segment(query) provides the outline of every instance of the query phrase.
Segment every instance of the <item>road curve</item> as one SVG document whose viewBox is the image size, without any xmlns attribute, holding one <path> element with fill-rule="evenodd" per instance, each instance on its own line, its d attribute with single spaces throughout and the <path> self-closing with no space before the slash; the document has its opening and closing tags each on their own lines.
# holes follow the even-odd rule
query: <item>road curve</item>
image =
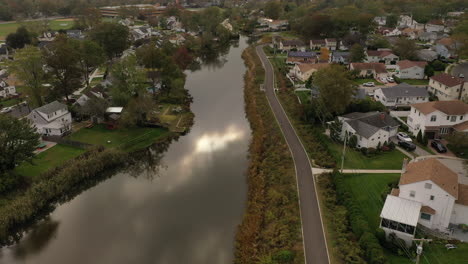
<svg viewBox="0 0 468 264">
<path fill-rule="evenodd" d="M 329 257 L 318 202 L 310 161 L 306 151 L 303 146 L 286 114 L 279 101 L 274 90 L 274 72 L 271 64 L 263 50 L 263 46 L 257 46 L 256 51 L 260 58 L 265 69 L 266 78 L 264 87 L 268 101 L 282 131 L 294 159 L 299 195 L 299 201 L 301 216 L 305 258 L 305 264 L 329 264 Z"/>
</svg>

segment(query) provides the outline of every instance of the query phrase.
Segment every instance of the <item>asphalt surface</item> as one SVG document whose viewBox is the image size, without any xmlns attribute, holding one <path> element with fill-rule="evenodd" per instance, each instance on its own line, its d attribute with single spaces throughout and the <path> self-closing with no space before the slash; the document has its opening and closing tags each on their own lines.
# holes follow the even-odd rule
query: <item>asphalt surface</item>
<svg viewBox="0 0 468 264">
<path fill-rule="evenodd" d="M 312 168 L 307 154 L 279 101 L 274 90 L 274 72 L 271 64 L 263 51 L 262 46 L 257 46 L 256 50 L 262 62 L 266 72 L 265 91 L 272 110 L 279 124 L 285 138 L 288 144 L 294 160 L 299 193 L 299 200 L 303 231 L 305 259 L 305 264 L 329 264 L 329 259 L 326 242 L 323 230 L 323 226 L 319 209 L 314 180 L 312 173 Z"/>
<path fill-rule="evenodd" d="M 452 71 L 452 75 L 457 76 L 459 76 L 459 74 L 463 74 L 465 77 L 466 80 L 468 77 L 468 62 L 464 62 L 466 63 L 462 63 L 454 67 Z"/>
</svg>

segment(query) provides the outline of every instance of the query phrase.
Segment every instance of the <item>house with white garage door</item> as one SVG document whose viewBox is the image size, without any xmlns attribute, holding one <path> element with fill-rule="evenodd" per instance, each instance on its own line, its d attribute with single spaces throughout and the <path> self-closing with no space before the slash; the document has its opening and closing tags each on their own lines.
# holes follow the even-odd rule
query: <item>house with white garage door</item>
<svg viewBox="0 0 468 264">
<path fill-rule="evenodd" d="M 413 86 L 406 83 L 402 83 L 392 87 L 377 88 L 379 89 L 374 90 L 374 99 L 380 102 L 387 107 L 393 107 L 408 106 L 411 104 L 427 102 L 429 101 L 429 94 L 426 89 L 427 88 Z"/>
<path fill-rule="evenodd" d="M 462 184 L 462 176 L 456 173 L 441 161 L 435 158 L 429 158 L 424 160 L 414 161 L 406 165 L 404 164 L 398 188 L 392 189 L 391 194 L 387 196 L 384 206 L 381 212 L 381 226 L 387 234 L 393 233 L 405 241 L 410 245 L 418 225 L 442 233 L 450 235 L 449 225 L 456 226 L 460 224 L 468 224 L 468 185 Z"/>
</svg>

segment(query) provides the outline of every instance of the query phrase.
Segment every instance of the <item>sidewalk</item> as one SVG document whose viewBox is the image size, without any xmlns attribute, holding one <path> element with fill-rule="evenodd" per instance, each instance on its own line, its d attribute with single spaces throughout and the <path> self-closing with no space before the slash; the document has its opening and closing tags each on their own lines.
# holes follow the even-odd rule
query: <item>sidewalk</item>
<svg viewBox="0 0 468 264">
<path fill-rule="evenodd" d="M 343 172 L 345 174 L 388 174 L 390 173 L 401 174 L 401 170 L 370 170 L 352 169 L 344 169 Z M 322 174 L 325 173 L 329 173 L 333 172 L 333 169 L 327 169 L 317 168 L 313 168 L 313 174 L 316 175 Z"/>
</svg>

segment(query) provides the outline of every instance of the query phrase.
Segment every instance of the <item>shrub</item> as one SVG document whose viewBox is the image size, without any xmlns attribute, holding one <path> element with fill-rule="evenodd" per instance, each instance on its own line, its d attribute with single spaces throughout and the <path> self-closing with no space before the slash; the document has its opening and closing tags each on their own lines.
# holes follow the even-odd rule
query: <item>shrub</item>
<svg viewBox="0 0 468 264">
<path fill-rule="evenodd" d="M 388 146 L 390 150 L 390 151 L 394 150 L 396 146 L 394 142 L 392 141 L 391 141 Z"/>
<path fill-rule="evenodd" d="M 417 138 L 416 139 L 418 143 L 424 144 L 423 139 L 422 132 L 420 129 L 417 135 Z"/>
</svg>

